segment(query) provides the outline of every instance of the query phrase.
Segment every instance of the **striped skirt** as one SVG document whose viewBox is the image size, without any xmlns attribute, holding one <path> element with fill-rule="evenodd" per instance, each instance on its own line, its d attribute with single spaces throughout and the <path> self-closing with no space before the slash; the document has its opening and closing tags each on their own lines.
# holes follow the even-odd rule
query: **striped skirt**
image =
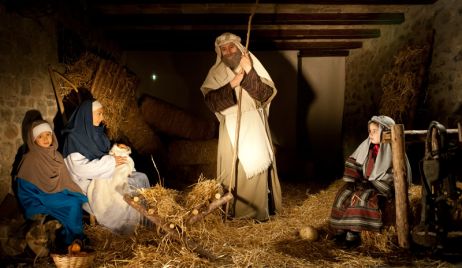
<svg viewBox="0 0 462 268">
<path fill-rule="evenodd" d="M 359 232 L 363 230 L 372 231 L 379 231 L 383 224 L 382 221 L 382 215 L 379 206 L 378 197 L 379 193 L 371 184 L 367 184 L 371 187 L 355 187 L 353 183 L 347 183 L 339 190 L 335 199 L 331 213 L 330 221 L 330 225 L 333 229 L 355 231 Z"/>
</svg>

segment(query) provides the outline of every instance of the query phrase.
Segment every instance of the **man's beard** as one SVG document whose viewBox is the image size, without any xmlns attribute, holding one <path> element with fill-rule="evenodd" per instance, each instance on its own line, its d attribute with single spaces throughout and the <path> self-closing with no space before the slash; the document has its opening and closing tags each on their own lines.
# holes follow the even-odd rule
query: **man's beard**
<svg viewBox="0 0 462 268">
<path fill-rule="evenodd" d="M 222 56 L 222 61 L 223 61 L 225 65 L 234 70 L 237 66 L 238 68 L 241 58 L 242 54 L 238 51 L 228 56 Z"/>
</svg>

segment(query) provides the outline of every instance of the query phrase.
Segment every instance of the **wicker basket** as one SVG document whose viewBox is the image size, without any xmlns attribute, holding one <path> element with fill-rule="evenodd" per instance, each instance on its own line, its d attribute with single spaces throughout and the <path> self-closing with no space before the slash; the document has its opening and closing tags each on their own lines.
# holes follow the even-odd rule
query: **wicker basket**
<svg viewBox="0 0 462 268">
<path fill-rule="evenodd" d="M 91 266 L 96 254 L 94 253 L 96 252 L 91 252 L 87 253 L 80 253 L 69 255 L 71 254 L 51 254 L 51 256 L 57 268 L 86 268 Z"/>
</svg>

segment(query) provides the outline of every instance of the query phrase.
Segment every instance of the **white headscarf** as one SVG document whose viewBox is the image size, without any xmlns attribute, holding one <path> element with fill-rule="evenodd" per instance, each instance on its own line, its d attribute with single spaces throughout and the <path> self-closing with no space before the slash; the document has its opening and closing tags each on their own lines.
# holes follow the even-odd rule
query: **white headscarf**
<svg viewBox="0 0 462 268">
<path fill-rule="evenodd" d="M 369 177 L 369 181 L 386 179 L 387 175 L 387 171 L 392 168 L 392 151 L 390 143 L 381 143 L 374 167 Z M 355 159 L 357 163 L 363 166 L 363 174 L 365 171 L 365 167 L 367 160 L 368 155 L 371 142 L 369 137 L 362 142 L 351 156 L 351 157 Z M 379 129 L 380 137 L 382 137 L 382 133 L 386 130 L 390 130 L 395 123 L 393 119 L 387 116 L 381 115 L 379 116 L 374 116 L 368 121 L 368 126 L 373 122 L 379 124 Z M 409 163 L 407 157 L 405 157 L 406 161 L 407 168 L 408 174 L 408 180 L 410 180 L 412 175 Z"/>
</svg>

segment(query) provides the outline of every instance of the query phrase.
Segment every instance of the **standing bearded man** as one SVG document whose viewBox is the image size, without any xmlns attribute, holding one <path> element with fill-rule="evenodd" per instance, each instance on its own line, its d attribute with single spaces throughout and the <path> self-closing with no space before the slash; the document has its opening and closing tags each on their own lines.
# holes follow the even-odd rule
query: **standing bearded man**
<svg viewBox="0 0 462 268">
<path fill-rule="evenodd" d="M 267 118 L 271 101 L 276 94 L 276 89 L 272 80 L 268 73 L 257 58 L 243 47 L 240 37 L 230 33 L 224 33 L 215 40 L 215 48 L 217 58 L 216 62 L 211 68 L 201 88 L 206 103 L 210 110 L 215 113 L 220 123 L 217 162 L 217 178 L 227 190 L 230 184 L 234 198 L 230 207 L 230 216 L 236 218 L 253 218 L 259 221 L 266 221 L 274 213 L 281 210 L 281 190 L 277 173 L 274 153 Z M 237 155 L 238 161 L 236 170 L 232 179 L 234 163 L 235 138 L 237 126 L 239 89 L 242 90 L 239 134 Z"/>
</svg>

